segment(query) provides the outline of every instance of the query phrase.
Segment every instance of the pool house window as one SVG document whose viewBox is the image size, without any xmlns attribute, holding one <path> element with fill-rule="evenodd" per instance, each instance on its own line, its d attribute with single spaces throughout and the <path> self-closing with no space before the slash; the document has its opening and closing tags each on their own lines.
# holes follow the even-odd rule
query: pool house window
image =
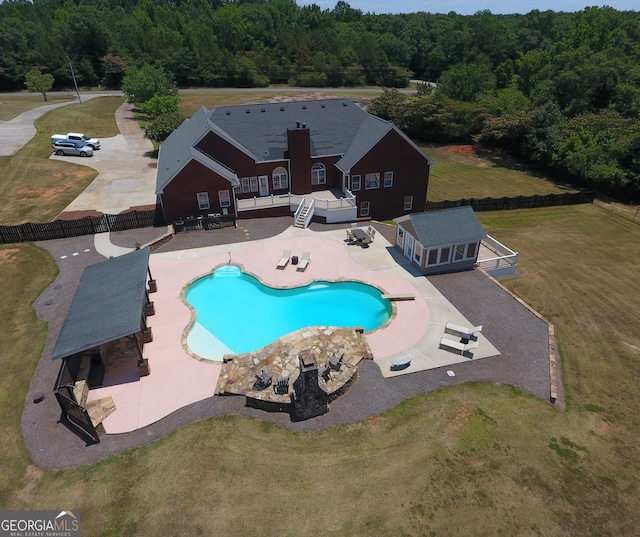
<svg viewBox="0 0 640 537">
<path fill-rule="evenodd" d="M 197 193 L 197 197 L 198 205 L 199 210 L 206 210 L 210 209 L 210 205 L 208 192 L 199 192 L 201 193 Z"/>
<path fill-rule="evenodd" d="M 230 207 L 230 194 L 229 190 L 221 190 L 218 192 L 220 204 L 220 207 L 224 208 L 225 207 Z"/>
<path fill-rule="evenodd" d="M 288 188 L 288 175 L 286 169 L 282 167 L 277 167 L 274 171 L 272 175 L 273 187 L 274 190 L 279 189 L 283 189 Z"/>
<path fill-rule="evenodd" d="M 311 179 L 312 185 L 318 185 L 326 183 L 326 170 L 324 165 L 320 163 L 317 163 L 312 166 L 311 173 Z"/>
<path fill-rule="evenodd" d="M 429 249 L 427 254 L 426 263 L 427 266 L 438 265 L 474 259 L 476 255 L 478 244 L 477 242 L 472 242 L 470 243 L 464 243 Z"/>
<path fill-rule="evenodd" d="M 352 191 L 360 191 L 361 189 L 361 176 L 359 175 L 353 175 L 352 178 Z"/>
<path fill-rule="evenodd" d="M 380 184 L 380 174 L 378 173 L 368 173 L 370 174 L 366 174 L 365 181 L 365 189 L 374 189 L 379 188 Z"/>
<path fill-rule="evenodd" d="M 388 188 L 393 186 L 393 171 L 388 171 L 384 173 L 384 183 L 383 183 L 385 188 Z"/>
</svg>

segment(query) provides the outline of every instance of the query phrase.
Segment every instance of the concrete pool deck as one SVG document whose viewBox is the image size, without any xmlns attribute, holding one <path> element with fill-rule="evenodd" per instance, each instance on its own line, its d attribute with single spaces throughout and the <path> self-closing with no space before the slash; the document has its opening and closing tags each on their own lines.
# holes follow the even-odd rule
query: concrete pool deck
<svg viewBox="0 0 640 537">
<path fill-rule="evenodd" d="M 90 390 L 89 401 L 112 396 L 117 410 L 104 420 L 104 427 L 108 434 L 125 433 L 150 425 L 181 408 L 214 395 L 221 363 L 196 360 L 182 345 L 183 334 L 191 319 L 191 311 L 180 298 L 181 292 L 189 282 L 229 262 L 240 265 L 248 272 L 274 287 L 300 286 L 317 279 L 362 281 L 377 286 L 388 294 L 414 294 L 416 299 L 394 302 L 395 313 L 393 319 L 383 327 L 366 335 L 375 362 L 383 377 L 392 377 L 472 361 L 501 354 L 481 333 L 478 339 L 479 347 L 473 351 L 473 359 L 439 348 L 440 337 L 445 336 L 444 327 L 447 322 L 469 326 L 473 325 L 425 278 L 412 269 L 412 265 L 379 234 L 369 248 L 346 245 L 344 229 L 320 232 L 290 227 L 279 235 L 263 240 L 152 254 L 149 268 L 158 285 L 158 292 L 150 296 L 154 302 L 156 314 L 148 318 L 155 340 L 145 345 L 144 357 L 149 360 L 151 375 L 140 378 L 135 368 L 122 367 L 106 378 L 104 387 Z M 301 258 L 303 251 L 311 252 L 311 260 L 305 272 L 298 271 L 291 263 L 283 270 L 275 269 L 284 249 Z M 107 234 L 95 235 L 95 249 L 106 257 L 123 254 L 127 249 L 112 245 Z M 411 356 L 411 366 L 401 371 L 391 371 L 390 366 L 392 359 Z"/>
</svg>

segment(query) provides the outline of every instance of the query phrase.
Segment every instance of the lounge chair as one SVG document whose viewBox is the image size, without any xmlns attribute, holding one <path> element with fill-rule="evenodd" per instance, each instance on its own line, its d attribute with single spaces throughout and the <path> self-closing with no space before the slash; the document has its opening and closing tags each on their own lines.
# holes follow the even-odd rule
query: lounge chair
<svg viewBox="0 0 640 537">
<path fill-rule="evenodd" d="M 480 325 L 473 327 L 469 328 L 461 326 L 451 323 L 447 323 L 445 327 L 445 331 L 453 334 L 458 335 L 463 339 L 468 341 L 477 338 L 477 334 L 481 332 L 483 327 Z"/>
<path fill-rule="evenodd" d="M 286 267 L 290 260 L 291 255 L 291 251 L 289 250 L 284 250 L 281 258 L 278 262 L 276 268 L 279 269 L 283 269 Z"/>
<path fill-rule="evenodd" d="M 258 374 L 256 374 L 256 380 L 251 388 L 255 391 L 261 391 L 265 389 L 272 384 L 272 375 L 268 373 L 267 368 L 262 368 Z"/>
<path fill-rule="evenodd" d="M 305 251 L 302 256 L 297 266 L 297 271 L 305 271 L 310 260 L 310 252 L 306 251 Z"/>
<path fill-rule="evenodd" d="M 288 394 L 289 388 L 289 377 L 278 377 L 274 386 L 274 390 L 276 394 L 280 395 L 284 395 Z"/>
<path fill-rule="evenodd" d="M 440 342 L 440 346 L 445 348 L 448 350 L 452 350 L 461 355 L 463 355 L 467 352 L 478 347 L 478 342 L 476 341 L 469 343 L 465 343 L 458 341 L 453 340 L 443 337 Z"/>
</svg>

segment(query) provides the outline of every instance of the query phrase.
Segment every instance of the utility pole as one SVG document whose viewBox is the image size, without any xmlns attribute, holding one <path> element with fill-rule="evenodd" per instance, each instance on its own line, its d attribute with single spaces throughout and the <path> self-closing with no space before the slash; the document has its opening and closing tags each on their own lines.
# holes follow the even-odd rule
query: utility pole
<svg viewBox="0 0 640 537">
<path fill-rule="evenodd" d="M 75 76 L 72 65 L 71 61 L 68 54 L 67 53 L 67 57 L 70 67 L 71 73 L 76 91 L 80 105 L 82 102 L 81 97 L 79 91 Z"/>
</svg>

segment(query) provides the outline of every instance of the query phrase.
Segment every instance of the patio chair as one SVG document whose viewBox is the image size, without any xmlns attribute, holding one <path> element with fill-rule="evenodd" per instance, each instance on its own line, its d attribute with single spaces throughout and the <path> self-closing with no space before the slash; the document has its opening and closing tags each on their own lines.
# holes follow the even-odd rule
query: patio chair
<svg viewBox="0 0 640 537">
<path fill-rule="evenodd" d="M 304 251 L 302 257 L 297 266 L 297 271 L 305 271 L 310 260 L 310 252 L 306 251 Z"/>
<path fill-rule="evenodd" d="M 268 373 L 267 368 L 262 368 L 258 374 L 256 374 L 256 380 L 251 388 L 255 391 L 261 391 L 265 389 L 272 384 L 272 375 Z"/>
<path fill-rule="evenodd" d="M 318 368 L 318 376 L 322 378 L 327 383 L 330 379 L 330 368 L 326 366 L 322 366 Z"/>
<path fill-rule="evenodd" d="M 279 269 L 284 269 L 287 265 L 289 262 L 291 255 L 291 251 L 289 250 L 284 250 L 281 258 L 278 262 L 276 268 Z"/>
<path fill-rule="evenodd" d="M 274 390 L 276 394 L 280 395 L 284 395 L 288 394 L 289 388 L 289 376 L 285 377 L 278 377 L 274 386 Z"/>
<path fill-rule="evenodd" d="M 339 358 L 338 356 L 334 355 L 328 360 L 328 365 L 331 370 L 339 371 L 340 370 L 344 354 L 342 354 Z"/>
</svg>

